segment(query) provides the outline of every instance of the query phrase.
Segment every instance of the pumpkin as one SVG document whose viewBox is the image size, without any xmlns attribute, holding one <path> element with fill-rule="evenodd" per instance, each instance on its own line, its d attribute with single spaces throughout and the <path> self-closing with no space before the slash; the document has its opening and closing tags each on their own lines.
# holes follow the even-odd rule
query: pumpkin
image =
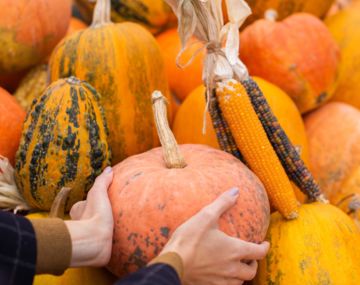
<svg viewBox="0 0 360 285">
<path fill-rule="evenodd" d="M 335 1 L 330 8 L 327 14 L 327 17 L 330 17 L 338 13 L 350 5 L 353 1 L 351 0 L 335 0 Z"/>
<path fill-rule="evenodd" d="M 2 0 L 0 3 L 0 10 L 5 11 L 0 18 L 0 74 L 8 74 L 18 72 L 35 65 L 41 62 L 52 50 L 65 34 L 67 30 L 70 18 L 71 8 L 71 0 L 19 0 L 15 1 L 11 0 Z"/>
<path fill-rule="evenodd" d="M 353 200 L 353 194 L 360 194 L 360 184 L 357 183 L 360 177 L 359 169 L 360 159 L 360 147 L 358 142 L 360 139 L 360 111 L 353 107 L 344 103 L 332 102 L 309 114 L 305 119 L 305 124 L 309 142 L 310 157 L 312 173 L 317 180 L 321 188 L 334 205 L 342 204 L 343 211 L 349 212 L 348 204 Z"/>
<path fill-rule="evenodd" d="M 202 83 L 202 70 L 205 53 L 203 52 L 196 56 L 191 64 L 182 69 L 176 65 L 176 58 L 181 49 L 181 42 L 176 28 L 173 28 L 166 31 L 157 36 L 157 41 L 161 49 L 163 55 L 170 87 L 171 91 L 176 95 L 179 100 L 183 101 L 187 95 Z M 194 44 L 188 48 L 182 56 L 180 62 L 183 64 L 190 60 L 190 59 L 197 49 L 201 48 L 202 44 Z"/>
<path fill-rule="evenodd" d="M 176 228 L 223 192 L 232 187 L 238 187 L 240 191 L 240 198 L 232 209 L 223 215 L 219 222 L 220 228 L 228 234 L 253 242 L 261 242 L 266 234 L 269 218 L 269 203 L 264 187 L 256 176 L 243 164 L 237 159 L 229 154 L 210 147 L 198 145 L 182 145 L 178 146 L 167 124 L 164 97 L 155 92 L 153 96 L 155 118 L 160 139 L 164 146 L 129 158 L 114 167 L 114 178 L 108 193 L 112 206 L 115 226 L 114 231 L 112 256 L 108 268 L 115 274 L 119 276 L 132 272 L 147 264 L 149 260 L 159 253 L 172 233 Z"/>
<path fill-rule="evenodd" d="M 129 21 L 141 24 L 154 33 L 155 33 L 163 29 L 167 24 L 172 15 L 171 9 L 164 0 L 139 0 L 135 1 L 131 0 L 111 0 L 111 19 L 115 22 L 120 22 Z M 90 24 L 93 14 L 94 4 L 87 0 L 74 0 L 81 14 L 86 21 Z"/>
<path fill-rule="evenodd" d="M 341 211 L 332 205 L 319 203 L 312 203 L 314 204 L 303 205 L 299 208 L 299 216 L 296 220 L 287 221 L 282 218 L 279 213 L 272 214 L 270 227 L 267 235 L 267 239 L 271 244 L 270 249 L 265 259 L 260 262 L 257 276 L 253 282 L 254 285 L 267 285 L 274 284 L 278 285 L 329 284 L 344 284 L 353 285 L 360 284 L 360 249 L 357 245 L 360 241 L 360 233 L 354 222 Z"/>
<path fill-rule="evenodd" d="M 333 96 L 332 101 L 342 102 L 350 104 L 360 109 L 360 103 L 359 94 L 360 90 L 359 86 L 360 74 L 360 58 L 359 54 L 360 32 L 358 28 L 360 24 L 360 1 L 355 2 L 346 9 L 331 17 L 326 20 L 326 24 L 332 34 L 340 47 L 342 58 L 339 68 L 339 76 L 338 85 Z"/>
<path fill-rule="evenodd" d="M 21 133 L 23 124 L 26 114 L 24 110 L 14 98 L 5 90 L 0 87 L 0 155 L 8 158 L 13 165 L 14 165 L 15 154 L 18 148 L 20 141 Z"/>
<path fill-rule="evenodd" d="M 73 77 L 53 82 L 45 91 L 43 95 L 35 100 L 26 118 L 19 148 L 16 155 L 16 165 L 15 178 L 17 186 L 27 202 L 31 207 L 43 210 L 49 210 L 58 191 L 65 186 L 73 189 L 70 195 L 67 206 L 67 210 L 76 202 L 84 199 L 95 179 L 110 162 L 110 153 L 107 141 L 107 128 L 103 110 L 99 104 L 99 94 L 88 83 L 80 81 Z"/>
<path fill-rule="evenodd" d="M 206 125 L 206 133 L 202 135 L 203 118 L 205 107 L 205 87 L 199 85 L 186 99 L 182 104 L 175 118 L 173 126 L 173 131 L 177 141 L 181 144 L 190 143 L 203 144 L 220 149 L 211 121 L 209 114 L 207 114 Z M 309 165 L 309 155 L 307 138 L 303 121 L 298 109 L 288 95 L 276 86 L 260 78 L 253 78 L 261 89 L 274 113 L 287 134 L 294 145 L 297 146 L 301 154 L 301 158 Z M 300 201 L 304 201 L 305 197 L 301 192 L 296 190 L 297 197 Z"/>
<path fill-rule="evenodd" d="M 252 14 L 247 20 L 245 25 L 250 24 L 255 21 L 264 17 L 264 15 L 268 9 L 275 9 L 279 16 L 279 19 L 283 19 L 295 13 L 300 12 L 304 12 L 312 14 L 315 16 L 322 18 L 324 17 L 331 6 L 334 0 L 285 0 L 287 1 L 279 0 L 246 0 L 251 8 L 252 10 Z"/>
<path fill-rule="evenodd" d="M 160 50 L 153 36 L 139 25 L 132 23 L 112 24 L 109 18 L 110 0 L 98 0 L 93 24 L 87 29 L 80 31 L 65 39 L 57 47 L 53 53 L 50 62 L 50 76 L 52 81 L 72 75 L 88 82 L 102 95 L 101 102 L 104 108 L 110 132 L 109 143 L 113 152 L 113 160 L 114 164 L 131 155 L 143 152 L 159 145 L 153 122 L 150 97 L 153 90 L 161 90 L 170 98 L 164 66 Z"/>
<path fill-rule="evenodd" d="M 110 285 L 115 282 L 115 278 L 106 270 L 102 268 L 95 268 L 86 267 L 82 268 L 70 268 L 65 271 L 63 275 L 59 276 L 50 275 L 48 274 L 36 275 L 33 282 L 33 285 L 76 285 L 80 284 L 87 285 L 96 285 L 100 284 L 105 285 Z M 46 218 L 48 217 L 53 218 L 57 217 L 60 218 L 64 218 L 64 208 L 67 196 L 68 196 L 69 190 L 68 188 L 63 188 L 58 194 L 52 205 L 50 212 L 42 212 L 32 213 L 26 216 L 29 220 L 33 219 Z"/>
<path fill-rule="evenodd" d="M 282 22 L 277 22 L 269 16 L 267 19 L 259 20 L 245 29 L 241 34 L 241 40 L 240 57 L 249 69 L 250 74 L 260 77 L 278 86 L 286 92 L 294 101 L 302 113 L 306 112 L 322 104 L 328 100 L 332 94 L 336 86 L 337 69 L 340 57 L 339 48 L 324 24 L 317 18 L 308 14 L 302 13 L 291 15 Z"/>
<path fill-rule="evenodd" d="M 45 64 L 41 64 L 31 69 L 25 77 L 21 81 L 19 86 L 14 94 L 15 97 L 23 108 L 27 111 L 29 110 L 34 99 L 40 97 L 44 90 L 46 89 L 48 80 L 48 66 Z"/>
<path fill-rule="evenodd" d="M 71 17 L 69 25 L 67 32 L 67 35 L 70 35 L 80 30 L 82 30 L 88 27 L 84 22 L 77 18 L 73 17 Z"/>
</svg>

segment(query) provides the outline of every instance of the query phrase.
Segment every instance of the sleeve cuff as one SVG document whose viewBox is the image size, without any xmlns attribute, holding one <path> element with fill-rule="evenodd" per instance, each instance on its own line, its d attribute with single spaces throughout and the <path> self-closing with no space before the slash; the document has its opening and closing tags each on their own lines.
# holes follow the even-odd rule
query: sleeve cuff
<svg viewBox="0 0 360 285">
<path fill-rule="evenodd" d="M 37 250 L 36 274 L 42 274 L 46 273 L 56 275 L 62 275 L 67 268 L 69 267 L 71 259 L 72 247 L 71 238 L 67 228 L 63 220 L 56 218 L 49 218 L 45 219 L 35 219 L 31 220 L 36 236 Z"/>
<path fill-rule="evenodd" d="M 177 253 L 173 252 L 168 252 L 161 255 L 160 255 L 151 261 L 150 262 L 147 266 L 160 263 L 169 265 L 170 266 L 175 269 L 181 281 L 184 273 L 183 262 L 181 258 Z"/>
</svg>

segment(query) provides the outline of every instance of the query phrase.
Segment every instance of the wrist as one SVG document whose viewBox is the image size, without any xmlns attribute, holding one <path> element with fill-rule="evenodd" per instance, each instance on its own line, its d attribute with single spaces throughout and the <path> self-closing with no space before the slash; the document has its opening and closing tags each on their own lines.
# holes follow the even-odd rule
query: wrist
<svg viewBox="0 0 360 285">
<path fill-rule="evenodd" d="M 110 255 L 108 247 L 106 246 L 108 243 L 108 238 L 102 235 L 96 231 L 96 223 L 90 219 L 84 220 L 76 220 L 64 221 L 67 227 L 71 237 L 72 247 L 72 254 L 71 258 L 70 267 L 82 267 L 89 266 L 98 267 L 106 265 L 109 259 Z"/>
</svg>

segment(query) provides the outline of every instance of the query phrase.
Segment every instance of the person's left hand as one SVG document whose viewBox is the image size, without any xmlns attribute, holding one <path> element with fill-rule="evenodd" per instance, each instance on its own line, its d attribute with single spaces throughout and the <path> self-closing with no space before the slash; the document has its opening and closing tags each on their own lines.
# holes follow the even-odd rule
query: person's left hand
<svg viewBox="0 0 360 285">
<path fill-rule="evenodd" d="M 108 196 L 107 191 L 113 179 L 113 170 L 108 166 L 100 176 L 96 178 L 94 185 L 88 193 L 86 200 L 74 204 L 70 212 L 71 220 L 65 222 L 69 230 L 72 242 L 72 255 L 70 267 L 78 267 L 89 266 L 98 267 L 105 266 L 109 261 L 111 255 L 113 231 L 114 224 L 111 206 Z"/>
</svg>

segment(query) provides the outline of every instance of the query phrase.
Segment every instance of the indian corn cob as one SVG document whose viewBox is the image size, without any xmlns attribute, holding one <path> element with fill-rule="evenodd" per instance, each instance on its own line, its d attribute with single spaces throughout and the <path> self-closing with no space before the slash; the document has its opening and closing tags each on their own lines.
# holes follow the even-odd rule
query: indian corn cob
<svg viewBox="0 0 360 285">
<path fill-rule="evenodd" d="M 298 204 L 290 182 L 272 146 L 269 141 L 261 123 L 253 107 L 245 89 L 237 80 L 227 80 L 226 81 L 217 83 L 216 90 L 216 95 L 218 99 L 220 108 L 234 138 L 237 146 L 250 167 L 263 183 L 267 191 L 270 200 L 273 206 L 287 219 L 293 219 L 297 217 L 297 208 Z"/>
<path fill-rule="evenodd" d="M 322 199 L 322 197 L 319 186 L 315 181 L 312 175 L 306 166 L 295 148 L 280 125 L 276 117 L 273 113 L 265 98 L 265 97 L 255 81 L 250 77 L 242 82 L 243 87 L 244 86 L 259 119 L 275 151 L 290 179 L 299 187 L 301 191 L 307 195 L 310 200 L 317 200 Z"/>
</svg>

